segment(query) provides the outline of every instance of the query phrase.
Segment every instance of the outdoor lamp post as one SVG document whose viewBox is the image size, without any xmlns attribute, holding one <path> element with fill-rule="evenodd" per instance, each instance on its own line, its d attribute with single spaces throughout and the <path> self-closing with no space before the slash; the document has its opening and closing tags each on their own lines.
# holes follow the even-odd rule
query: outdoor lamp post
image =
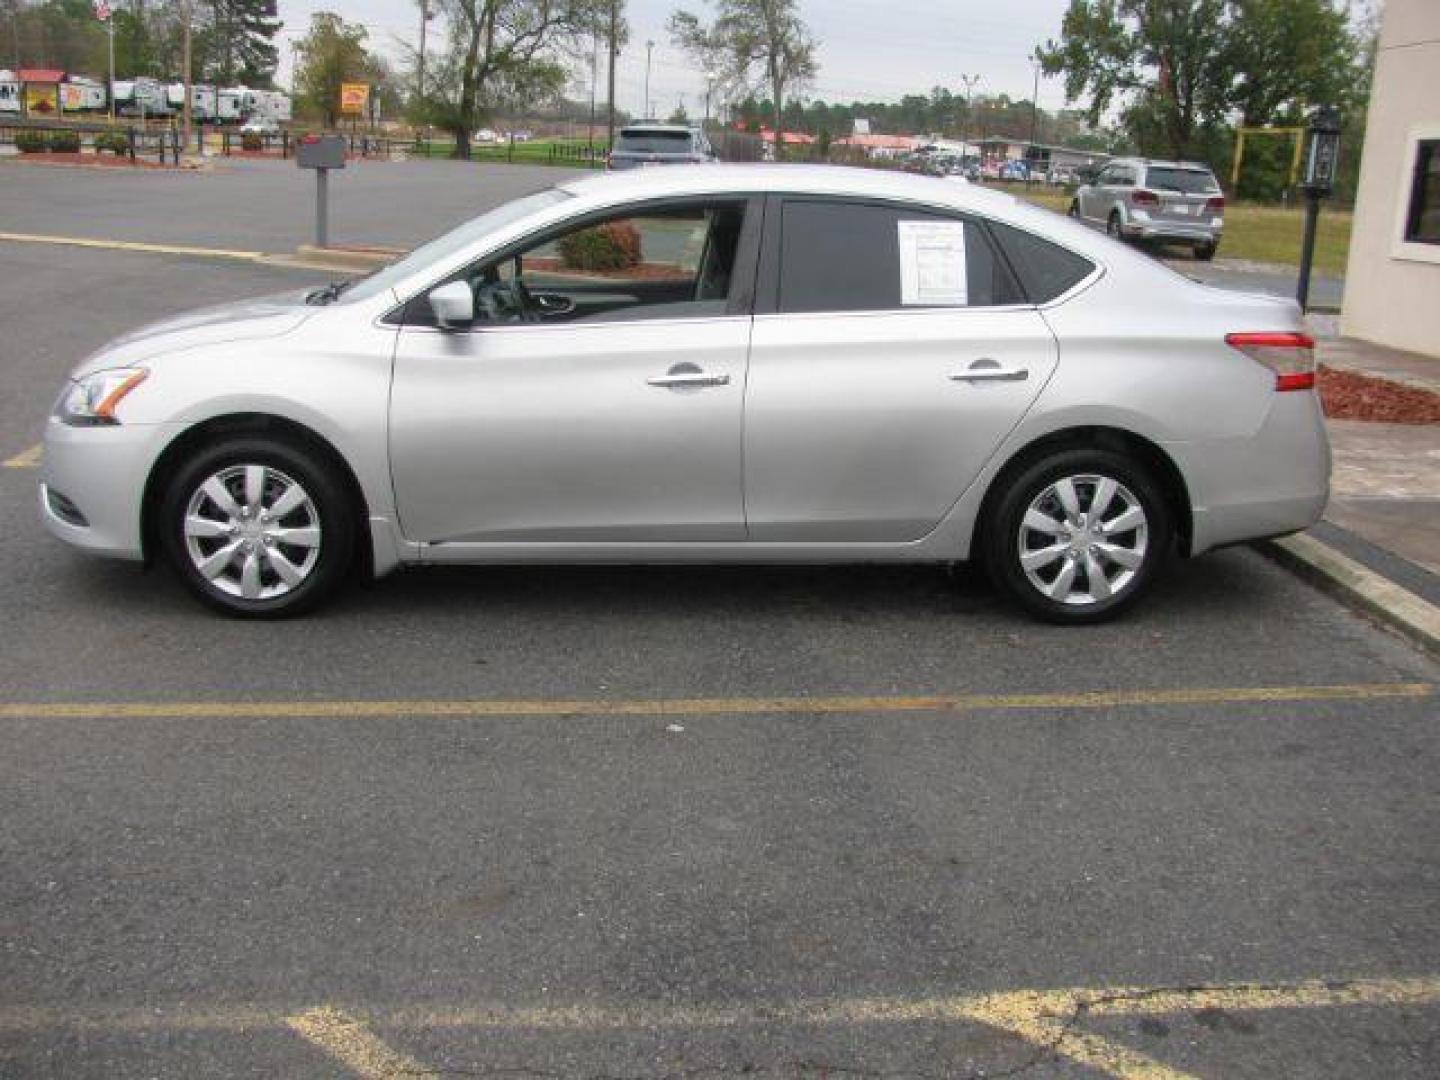
<svg viewBox="0 0 1440 1080">
<path fill-rule="evenodd" d="M 1341 124 L 1339 111 L 1331 106 L 1320 106 L 1312 115 L 1308 128 L 1308 147 L 1303 182 L 1307 203 L 1296 299 L 1303 311 L 1307 305 L 1321 199 L 1331 196 L 1338 167 Z"/>
</svg>

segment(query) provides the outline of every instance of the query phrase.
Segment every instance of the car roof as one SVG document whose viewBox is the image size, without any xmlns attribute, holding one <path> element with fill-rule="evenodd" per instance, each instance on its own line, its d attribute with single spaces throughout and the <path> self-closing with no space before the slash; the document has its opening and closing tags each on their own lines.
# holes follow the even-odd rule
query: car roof
<svg viewBox="0 0 1440 1080">
<path fill-rule="evenodd" d="M 801 193 L 897 200 L 953 207 L 1006 217 L 1021 204 L 1011 195 L 902 171 L 830 165 L 778 164 L 709 164 L 671 166 L 661 170 L 628 170 L 581 177 L 557 185 L 573 196 L 604 203 L 674 196 L 725 194 Z"/>
</svg>

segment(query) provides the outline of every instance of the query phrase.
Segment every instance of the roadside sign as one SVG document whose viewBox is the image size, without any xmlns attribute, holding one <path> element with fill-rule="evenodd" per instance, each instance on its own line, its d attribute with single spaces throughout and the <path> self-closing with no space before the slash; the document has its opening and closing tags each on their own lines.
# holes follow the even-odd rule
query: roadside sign
<svg viewBox="0 0 1440 1080">
<path fill-rule="evenodd" d="M 342 83 L 340 91 L 340 111 L 343 115 L 356 116 L 362 116 L 366 113 L 369 99 L 369 85 L 362 83 Z"/>
</svg>

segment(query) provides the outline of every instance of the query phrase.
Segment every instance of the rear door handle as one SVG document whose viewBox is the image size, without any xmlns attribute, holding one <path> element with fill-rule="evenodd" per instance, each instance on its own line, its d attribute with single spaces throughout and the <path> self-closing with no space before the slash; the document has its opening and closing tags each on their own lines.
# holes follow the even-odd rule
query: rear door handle
<svg viewBox="0 0 1440 1080">
<path fill-rule="evenodd" d="M 973 382 L 982 381 L 1025 381 L 1028 377 L 1028 368 L 1002 367 L 992 361 L 977 361 L 975 365 L 963 371 L 949 374 L 948 378 L 953 381 Z"/>
<path fill-rule="evenodd" d="M 731 377 L 727 374 L 709 374 L 702 372 L 677 372 L 648 378 L 647 383 L 652 386 L 661 387 L 700 387 L 721 386 L 729 384 Z"/>
</svg>

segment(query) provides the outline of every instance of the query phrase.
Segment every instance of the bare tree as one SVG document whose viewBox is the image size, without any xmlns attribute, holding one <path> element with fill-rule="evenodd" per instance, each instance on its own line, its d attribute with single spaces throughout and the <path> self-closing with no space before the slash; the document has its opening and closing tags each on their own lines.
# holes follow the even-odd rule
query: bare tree
<svg viewBox="0 0 1440 1080">
<path fill-rule="evenodd" d="M 564 88 L 568 77 L 563 58 L 583 51 L 592 34 L 609 25 L 610 0 L 438 0 L 451 31 L 449 55 L 428 78 L 431 115 L 437 124 L 455 134 L 458 157 L 469 158 L 471 133 L 488 112 L 505 105 L 533 104 L 536 100 L 554 97 Z"/>
<path fill-rule="evenodd" d="M 816 41 L 799 17 L 796 0 L 717 0 L 715 20 L 707 26 L 693 12 L 675 11 L 668 24 L 673 41 L 692 55 L 705 71 L 734 91 L 755 84 L 757 73 L 768 89 L 772 106 L 777 156 L 782 152 L 783 115 L 787 89 L 793 91 L 815 76 L 818 68 L 815 58 Z"/>
</svg>

